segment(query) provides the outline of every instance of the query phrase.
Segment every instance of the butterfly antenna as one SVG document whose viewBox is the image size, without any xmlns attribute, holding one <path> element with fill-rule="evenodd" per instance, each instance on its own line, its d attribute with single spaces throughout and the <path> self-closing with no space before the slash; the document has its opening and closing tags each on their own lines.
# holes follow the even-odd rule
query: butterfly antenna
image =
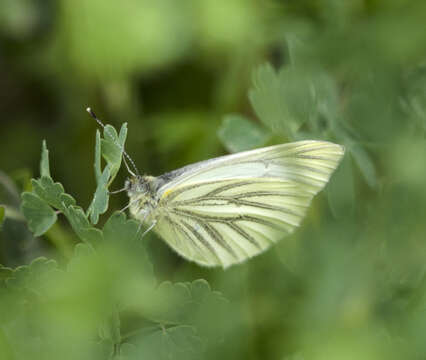
<svg viewBox="0 0 426 360">
<path fill-rule="evenodd" d="M 130 173 L 129 167 L 127 163 L 126 158 L 130 163 L 135 171 L 136 175 L 138 176 L 140 176 L 140 174 L 136 166 L 134 161 L 133 160 L 123 148 L 124 159 L 123 157 L 123 159 Z M 134 175 L 135 177 L 135 174 L 133 174 Z"/>
<path fill-rule="evenodd" d="M 140 174 L 133 160 L 128 154 L 125 150 L 120 148 L 120 150 L 122 150 L 124 157 L 123 155 L 123 160 L 127 170 L 132 176 L 140 176 Z M 93 110 L 89 107 L 86 110 L 93 119 L 104 129 L 105 129 L 105 125 L 103 123 L 96 115 Z M 131 170 L 128 162 L 126 161 L 129 161 L 134 170 L 134 171 Z"/>
</svg>

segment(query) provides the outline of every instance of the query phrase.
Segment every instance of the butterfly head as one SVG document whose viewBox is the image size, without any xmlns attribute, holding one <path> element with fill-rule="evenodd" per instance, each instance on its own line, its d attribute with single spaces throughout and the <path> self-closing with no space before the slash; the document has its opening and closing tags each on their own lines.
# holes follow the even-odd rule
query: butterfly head
<svg viewBox="0 0 426 360">
<path fill-rule="evenodd" d="M 138 175 L 130 177 L 126 180 L 125 185 L 125 189 L 130 199 L 129 208 L 130 214 L 137 219 L 141 221 L 149 220 L 149 215 L 156 206 L 157 202 L 155 198 L 155 192 L 154 188 L 155 182 L 155 177 L 149 176 L 143 176 Z"/>
<path fill-rule="evenodd" d="M 125 181 L 125 188 L 130 198 L 131 196 L 138 195 L 148 194 L 152 193 L 153 189 L 153 181 L 155 178 L 151 176 L 143 176 L 137 175 L 129 178 Z"/>
</svg>

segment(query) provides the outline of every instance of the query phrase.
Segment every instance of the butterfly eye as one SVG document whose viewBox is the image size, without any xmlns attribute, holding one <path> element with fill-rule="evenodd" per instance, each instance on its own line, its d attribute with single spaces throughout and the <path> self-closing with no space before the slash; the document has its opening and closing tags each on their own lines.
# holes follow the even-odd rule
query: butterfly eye
<svg viewBox="0 0 426 360">
<path fill-rule="evenodd" d="M 129 190 L 131 186 L 131 183 L 129 179 L 126 179 L 124 186 L 124 187 L 125 190 Z"/>
</svg>

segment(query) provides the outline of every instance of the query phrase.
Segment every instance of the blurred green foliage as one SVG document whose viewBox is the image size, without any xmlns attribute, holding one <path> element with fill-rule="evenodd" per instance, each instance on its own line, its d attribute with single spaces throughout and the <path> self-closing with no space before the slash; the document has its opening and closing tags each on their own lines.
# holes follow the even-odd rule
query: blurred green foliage
<svg viewBox="0 0 426 360">
<path fill-rule="evenodd" d="M 124 2 L 28 0 L 0 0 L 0 110 L 0 323 L 0 359 L 110 359 L 314 359 L 423 359 L 426 355 L 426 266 L 426 143 L 426 3 L 421 0 L 284 0 L 128 1 Z M 128 122 L 126 148 L 142 172 L 157 175 L 186 164 L 225 153 L 299 139 L 326 139 L 345 145 L 347 154 L 324 192 L 316 198 L 300 229 L 260 256 L 227 270 L 201 268 L 176 256 L 155 234 L 134 242 L 138 224 L 115 211 L 128 204 L 125 195 L 108 196 L 107 190 L 120 189 L 127 174 L 119 170 L 126 129 L 119 135 L 113 130 L 95 134 L 96 124 L 83 110 L 89 105 L 116 129 Z M 44 144 L 41 165 L 39 147 L 46 138 L 51 159 Z"/>
</svg>

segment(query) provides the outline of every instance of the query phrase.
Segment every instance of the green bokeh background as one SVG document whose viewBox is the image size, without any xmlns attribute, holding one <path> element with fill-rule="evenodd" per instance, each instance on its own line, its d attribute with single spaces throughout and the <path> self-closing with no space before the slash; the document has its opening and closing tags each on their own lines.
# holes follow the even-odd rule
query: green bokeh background
<svg viewBox="0 0 426 360">
<path fill-rule="evenodd" d="M 102 120 L 117 127 L 127 121 L 129 130 L 126 148 L 142 173 L 157 175 L 184 165 L 240 149 L 307 138 L 331 140 L 345 145 L 348 152 L 327 189 L 316 198 L 301 228 L 262 255 L 227 270 L 201 268 L 178 257 L 153 233 L 145 240 L 157 282 L 190 282 L 202 278 L 229 300 L 226 316 L 214 306 L 203 307 L 202 324 L 223 323 L 223 339 L 204 346 L 203 355 L 193 358 L 266 359 L 424 359 L 426 355 L 426 140 L 426 2 L 419 0 L 182 0 L 128 0 L 121 2 L 70 0 L 0 0 L 0 203 L 8 207 L 0 235 L 0 264 L 14 268 L 42 255 L 65 267 L 78 241 L 63 218 L 43 237 L 33 238 L 19 212 L 19 192 L 29 189 L 29 178 L 38 176 L 41 142 L 47 139 L 52 176 L 87 209 L 96 185 L 93 170 L 96 124 L 84 110 L 90 105 Z M 56 290 L 55 275 L 45 276 L 51 303 L 29 308 L 15 328 L 0 316 L 0 359 L 20 359 L 13 347 L 26 343 L 33 358 L 50 358 L 38 351 L 40 331 L 60 349 L 49 354 L 64 359 L 108 359 L 90 348 L 94 328 L 119 291 L 145 306 L 154 301 L 115 284 L 143 270 L 128 252 L 108 253 L 103 260 L 75 262 L 73 274 L 67 277 L 67 289 Z M 140 359 L 161 359 L 145 350 L 166 345 L 154 337 L 142 337 Z M 121 314 L 122 329 L 139 325 L 139 313 Z M 110 213 L 127 205 L 126 195 L 120 194 L 110 198 Z M 21 300 L 0 291 L 0 304 L 4 308 Z M 127 175 L 123 168 L 112 186 L 120 189 Z M 173 349 L 174 359 L 192 358 Z"/>
</svg>

